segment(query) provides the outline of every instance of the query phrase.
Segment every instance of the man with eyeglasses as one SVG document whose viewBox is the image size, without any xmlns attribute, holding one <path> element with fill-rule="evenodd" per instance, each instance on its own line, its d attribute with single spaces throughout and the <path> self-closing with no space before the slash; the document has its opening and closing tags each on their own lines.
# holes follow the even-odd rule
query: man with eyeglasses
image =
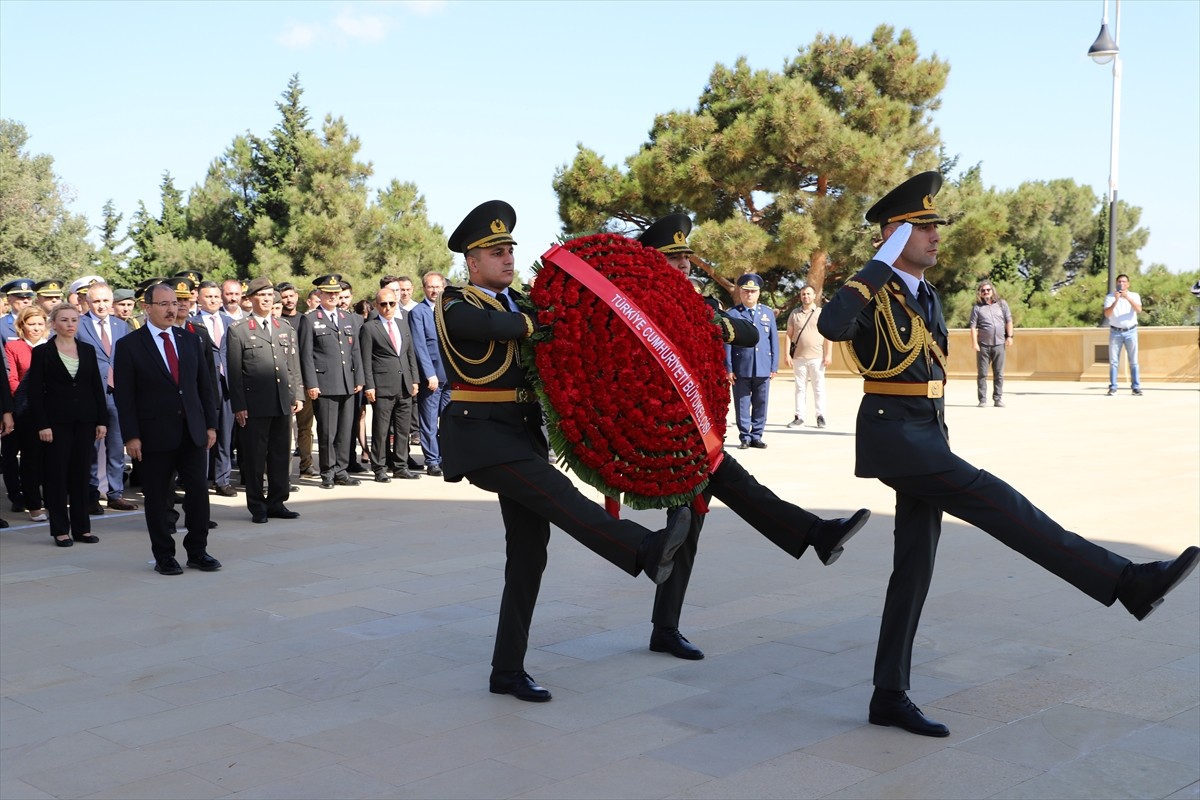
<svg viewBox="0 0 1200 800">
<path fill-rule="evenodd" d="M 1013 343 L 1013 320 L 1007 302 L 999 298 L 993 284 L 989 281 L 984 281 L 979 284 L 976 302 L 972 309 L 968 324 L 971 334 L 973 348 L 977 355 L 977 395 L 979 407 L 986 407 L 987 387 L 987 374 L 990 366 L 993 382 L 993 400 L 995 407 L 1004 407 L 1003 395 L 1005 354 L 1006 350 Z"/>
<path fill-rule="evenodd" d="M 220 569 L 221 563 L 207 553 L 210 511 L 206 483 L 208 450 L 216 441 L 217 416 L 211 373 L 206 362 L 205 345 L 195 333 L 175 325 L 179 304 L 172 284 L 155 284 L 145 291 L 146 324 L 117 342 L 113 363 L 116 401 L 125 447 L 131 458 L 143 466 L 141 472 L 145 517 L 157 573 L 177 576 L 183 571 L 176 559 L 170 519 L 175 490 L 173 476 L 177 473 L 184 490 L 183 504 L 188 531 L 183 540 L 188 566 L 205 572 Z"/>
<path fill-rule="evenodd" d="M 760 337 L 756 345 L 743 347 L 726 345 L 726 366 L 736 408 L 735 416 L 740 438 L 739 449 L 757 448 L 764 449 L 768 446 L 763 441 L 771 380 L 777 374 L 779 358 L 778 330 L 774 311 L 758 302 L 763 282 L 758 274 L 746 273 L 736 280 L 741 302 L 728 312 L 729 318 L 745 320 L 759 329 Z"/>
</svg>

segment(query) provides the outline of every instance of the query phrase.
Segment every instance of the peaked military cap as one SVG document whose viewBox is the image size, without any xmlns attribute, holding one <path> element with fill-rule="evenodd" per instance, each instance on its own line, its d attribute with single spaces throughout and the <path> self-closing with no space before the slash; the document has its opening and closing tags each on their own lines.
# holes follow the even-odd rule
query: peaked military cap
<svg viewBox="0 0 1200 800">
<path fill-rule="evenodd" d="M 910 178 L 892 190 L 870 208 L 865 215 L 866 221 L 884 226 L 898 222 L 908 222 L 914 225 L 931 224 L 944 224 L 948 221 L 941 217 L 934 204 L 933 199 L 941 188 L 943 181 L 942 177 L 937 171 L 928 171 Z"/>
<path fill-rule="evenodd" d="M 449 238 L 448 247 L 452 252 L 465 253 L 476 248 L 493 246 L 503 244 L 516 244 L 511 234 L 516 222 L 516 213 L 511 205 L 501 200 L 492 200 L 481 204 L 471 211 L 461 222 Z"/>
<path fill-rule="evenodd" d="M 62 281 L 55 279 L 48 279 L 38 282 L 35 286 L 35 292 L 39 297 L 52 298 L 61 298 L 64 294 Z"/>
<path fill-rule="evenodd" d="M 34 283 L 31 279 L 25 278 L 17 278 L 10 281 L 0 288 L 6 295 L 11 295 L 21 297 L 30 297 L 34 296 Z"/>
<path fill-rule="evenodd" d="M 313 280 L 313 284 L 318 290 L 326 292 L 341 292 L 342 275 L 335 273 L 321 276 Z"/>
<path fill-rule="evenodd" d="M 101 276 L 95 275 L 79 277 L 68 286 L 68 291 L 72 293 L 76 293 L 87 290 L 93 285 L 98 283 L 102 284 L 106 282 Z"/>
<path fill-rule="evenodd" d="M 752 284 L 760 288 L 764 285 L 762 279 L 759 275 L 751 273 L 746 273 L 739 277 L 736 282 L 736 286 L 743 287 Z"/>
<path fill-rule="evenodd" d="M 657 249 L 665 255 L 671 255 L 679 253 L 691 254 L 695 251 L 687 244 L 687 238 L 693 226 L 691 219 L 686 214 L 676 213 L 661 218 L 648 227 L 639 237 L 639 241 L 645 246 Z"/>
<path fill-rule="evenodd" d="M 196 285 L 200 284 L 203 279 L 203 275 L 199 271 L 193 270 L 187 270 L 178 272 L 173 276 L 176 278 L 186 278 L 192 281 Z"/>
<path fill-rule="evenodd" d="M 171 283 L 168 278 L 160 276 L 146 279 L 138 283 L 136 287 L 136 299 L 143 299 L 147 290 L 153 286 L 164 283 Z"/>
<path fill-rule="evenodd" d="M 176 276 L 169 281 L 175 292 L 177 299 L 190 299 L 195 288 L 194 282 L 190 279 L 186 277 Z"/>
</svg>

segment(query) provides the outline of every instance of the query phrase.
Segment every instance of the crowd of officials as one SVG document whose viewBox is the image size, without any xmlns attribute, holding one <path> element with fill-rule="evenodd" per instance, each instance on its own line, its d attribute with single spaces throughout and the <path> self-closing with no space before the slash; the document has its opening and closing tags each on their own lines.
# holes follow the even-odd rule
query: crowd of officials
<svg viewBox="0 0 1200 800">
<path fill-rule="evenodd" d="M 0 455 L 9 508 L 35 522 L 47 522 L 57 546 L 98 542 L 89 520 L 110 510 L 135 511 L 140 506 L 126 496 L 126 484 L 140 485 L 157 571 L 179 575 L 172 538 L 182 503 L 188 564 L 211 571 L 220 566 L 207 552 L 208 492 L 229 498 L 243 492 L 253 523 L 299 517 L 284 504 L 292 490 L 290 460 L 298 454 L 302 476 L 319 478 L 322 489 L 361 483 L 358 474 L 382 483 L 441 475 L 436 429 L 444 381 L 432 310 L 445 279 L 439 274 L 424 275 L 425 300 L 415 303 L 413 279 L 389 275 L 355 304 L 352 286 L 338 275 L 321 276 L 303 298 L 295 285 L 265 279 L 209 281 L 193 271 L 144 281 L 133 289 L 113 288 L 96 275 L 72 281 L 13 279 L 0 286 L 0 357 L 5 379 L 0 386 Z M 374 406 L 372 436 L 366 437 L 366 405 Z"/>
</svg>

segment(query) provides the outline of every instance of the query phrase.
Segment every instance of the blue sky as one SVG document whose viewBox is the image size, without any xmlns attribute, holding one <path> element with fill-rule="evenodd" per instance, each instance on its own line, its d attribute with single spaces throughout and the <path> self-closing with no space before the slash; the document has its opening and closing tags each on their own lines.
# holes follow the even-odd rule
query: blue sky
<svg viewBox="0 0 1200 800">
<path fill-rule="evenodd" d="M 167 169 L 185 191 L 202 180 L 209 163 L 242 131 L 265 134 L 278 119 L 274 105 L 292 73 L 299 73 L 313 120 L 339 114 L 362 142 L 361 158 L 374 163 L 376 188 L 395 178 L 415 182 L 427 198 L 431 218 L 449 232 L 476 203 L 506 198 L 518 211 L 519 261 L 533 260 L 553 241 L 560 227 L 551 182 L 555 169 L 570 162 L 580 141 L 618 164 L 644 142 L 656 112 L 692 108 L 713 66 L 746 56 L 753 67 L 777 70 L 820 32 L 865 41 L 880 22 L 912 30 L 925 57 L 934 54 L 952 66 L 935 122 L 960 168 L 980 162 L 985 184 L 1009 189 L 1027 180 L 1072 178 L 1103 195 L 1108 183 L 1112 69 L 1095 65 L 1084 54 L 1099 30 L 1103 0 L 1059 2 L 617 2 L 73 2 L 0 0 L 0 116 L 22 122 L 31 134 L 30 151 L 53 155 L 57 173 L 76 195 L 71 208 L 96 224 L 105 199 L 112 198 L 128 223 L 140 199 L 157 212 L 159 177 Z M 1121 7 L 1122 91 L 1119 197 L 1144 209 L 1142 223 L 1152 230 L 1143 263 L 1163 262 L 1176 271 L 1195 269 L 1200 205 L 1200 1 L 1125 0 Z"/>
</svg>

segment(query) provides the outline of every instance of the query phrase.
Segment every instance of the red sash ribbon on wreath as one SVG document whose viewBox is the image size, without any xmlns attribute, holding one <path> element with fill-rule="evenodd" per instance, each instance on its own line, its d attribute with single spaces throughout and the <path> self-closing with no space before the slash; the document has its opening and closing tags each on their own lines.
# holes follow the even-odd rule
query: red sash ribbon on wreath
<svg viewBox="0 0 1200 800">
<path fill-rule="evenodd" d="M 543 260 L 558 267 L 581 283 L 612 310 L 617 319 L 621 320 L 643 345 L 671 381 L 683 402 L 691 411 L 691 416 L 705 445 L 710 476 L 718 468 L 723 457 L 723 442 L 717 435 L 698 383 L 693 377 L 694 372 L 681 355 L 680 351 L 650 317 L 642 311 L 632 299 L 582 259 L 559 245 L 554 245 L 542 256 Z M 619 503 L 615 497 L 605 496 L 605 509 L 614 517 L 619 516 Z M 697 493 L 694 502 L 697 513 L 707 513 L 708 509 L 702 493 Z"/>
</svg>

